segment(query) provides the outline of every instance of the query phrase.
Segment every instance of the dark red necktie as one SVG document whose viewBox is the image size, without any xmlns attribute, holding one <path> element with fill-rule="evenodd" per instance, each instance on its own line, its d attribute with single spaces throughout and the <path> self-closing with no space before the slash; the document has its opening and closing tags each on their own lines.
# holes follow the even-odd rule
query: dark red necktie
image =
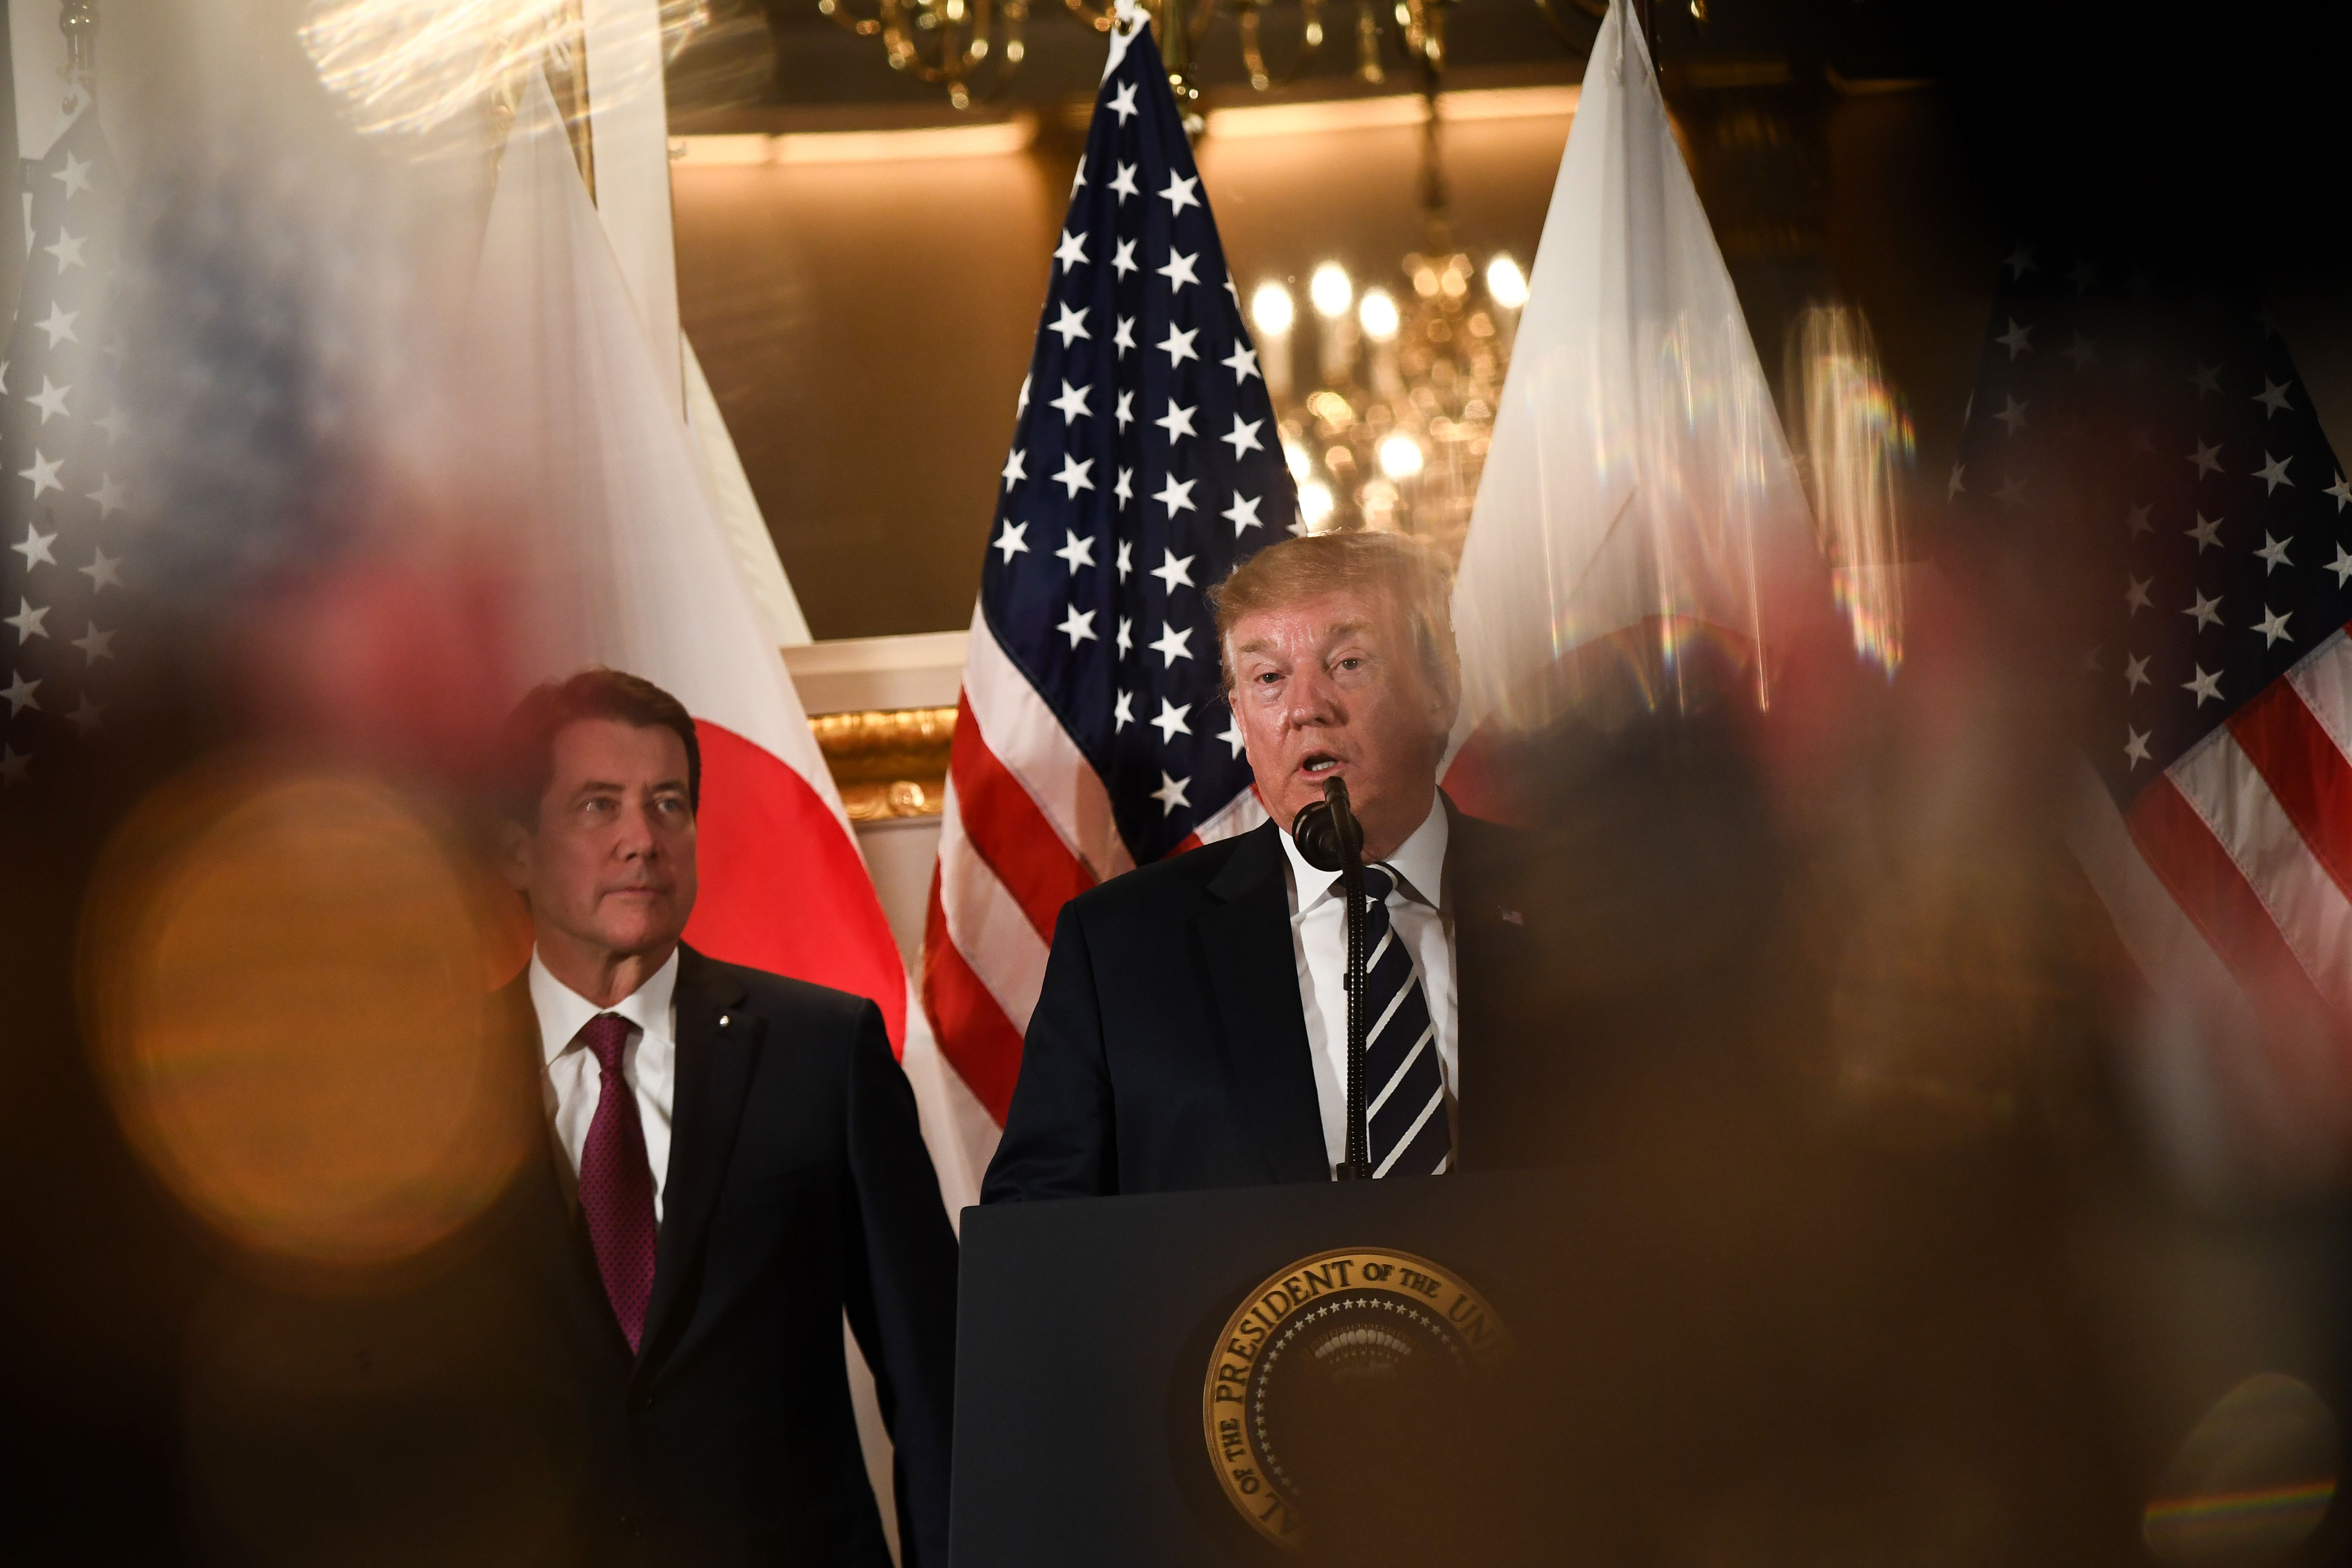
<svg viewBox="0 0 2352 1568">
<path fill-rule="evenodd" d="M 582 1029 L 580 1037 L 597 1058 L 601 1071 L 600 1097 L 580 1159 L 579 1193 L 603 1283 L 619 1324 L 635 1353 L 639 1348 L 655 1275 L 657 1229 L 654 1203 L 654 1185 L 635 1097 L 623 1072 L 624 1052 L 632 1026 L 625 1018 L 608 1013 L 596 1016 Z"/>
</svg>

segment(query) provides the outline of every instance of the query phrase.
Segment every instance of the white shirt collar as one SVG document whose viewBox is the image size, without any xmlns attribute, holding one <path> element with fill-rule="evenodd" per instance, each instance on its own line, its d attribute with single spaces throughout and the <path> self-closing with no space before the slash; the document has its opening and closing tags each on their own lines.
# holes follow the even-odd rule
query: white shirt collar
<svg viewBox="0 0 2352 1568">
<path fill-rule="evenodd" d="M 551 1064 L 569 1047 L 587 1023 L 602 1012 L 611 1011 L 632 1023 L 643 1036 L 669 1037 L 672 1003 L 680 961 L 678 949 L 638 989 L 609 1008 L 601 1008 L 563 984 L 546 968 L 535 948 L 529 969 L 529 990 L 541 1034 L 544 1059 Z"/>
<path fill-rule="evenodd" d="M 1402 880 L 1404 893 L 1433 909 L 1439 908 L 1444 864 L 1451 829 L 1443 796 L 1434 799 L 1428 816 L 1385 862 Z M 1278 830 L 1281 841 L 1291 865 L 1293 886 L 1297 891 L 1297 910 L 1301 914 L 1336 894 L 1339 874 L 1321 870 L 1306 860 L 1286 828 Z"/>
</svg>

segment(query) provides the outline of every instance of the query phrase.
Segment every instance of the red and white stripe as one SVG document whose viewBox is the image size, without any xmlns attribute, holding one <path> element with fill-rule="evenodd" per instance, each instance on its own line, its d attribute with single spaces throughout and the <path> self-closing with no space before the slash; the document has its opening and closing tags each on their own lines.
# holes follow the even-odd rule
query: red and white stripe
<svg viewBox="0 0 2352 1568">
<path fill-rule="evenodd" d="M 975 612 L 923 947 L 923 1000 L 940 1050 L 961 1080 L 1001 1126 L 1018 1075 L 1022 1039 L 1037 1000 L 1055 922 L 1066 900 L 1134 865 L 1113 818 L 1109 791 L 1039 692 L 1003 652 L 982 613 Z M 1265 818 L 1253 793 L 1245 791 L 1211 817 L 1179 849 L 1244 831 Z"/>
<path fill-rule="evenodd" d="M 2117 818 L 2102 796 L 2078 817 L 2072 842 L 2143 973 L 2164 1001 L 2197 1029 L 2206 1080 L 2235 1115 L 2240 1159 L 2253 1153 L 2273 1176 L 2291 1178 L 2325 1169 L 2352 1121 L 2352 639 L 2341 629 L 2170 766 Z"/>
</svg>

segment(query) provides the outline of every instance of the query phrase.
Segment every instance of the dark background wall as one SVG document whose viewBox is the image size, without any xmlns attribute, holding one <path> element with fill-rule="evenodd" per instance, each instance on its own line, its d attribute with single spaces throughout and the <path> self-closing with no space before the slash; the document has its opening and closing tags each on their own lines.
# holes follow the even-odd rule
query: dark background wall
<svg viewBox="0 0 2352 1568">
<path fill-rule="evenodd" d="M 962 116 L 884 64 L 880 46 L 821 22 L 812 8 L 740 16 L 685 56 L 673 74 L 673 127 L 683 132 L 959 123 L 1019 110 L 1040 118 L 1031 150 L 995 157 L 830 166 L 678 167 L 676 183 L 681 308 L 814 632 L 819 638 L 947 629 L 968 622 L 994 492 L 1104 42 L 1059 9 L 1039 11 L 1029 30 L 1030 58 L 1007 104 Z M 1785 323 L 1808 300 L 1838 295 L 1862 306 L 1919 426 L 1923 473 L 1956 443 L 2001 241 L 1979 196 L 1943 92 L 1875 24 L 1866 3 L 1832 48 L 1779 11 L 1749 6 L 1699 27 L 1671 7 L 1662 28 L 1666 89 L 1768 372 L 1778 375 Z M 1202 142 L 1196 153 L 1238 286 L 1304 278 L 1322 259 L 1339 259 L 1358 281 L 1401 284 L 1400 258 L 1423 244 L 1421 133 L 1398 127 Z M 1454 238 L 1480 263 L 1499 249 L 1527 264 L 1541 230 L 1570 120 L 1553 116 L 1447 126 L 1441 151 Z M 1452 86 L 1567 82 L 1581 78 L 1579 12 L 1559 31 L 1526 0 L 1471 0 L 1454 15 Z M 1202 56 L 1211 105 L 1249 104 L 1230 19 L 1220 18 Z M 1294 98 L 1372 91 L 1345 78 L 1354 52 L 1335 43 Z M 1391 43 L 1388 92 L 1414 82 Z"/>
<path fill-rule="evenodd" d="M 943 630 L 968 623 L 995 492 L 1079 144 L 1055 135 L 1024 154 L 869 165 L 678 168 L 675 181 L 682 318 L 719 399 L 814 634 L 821 637 Z M 1397 128 L 1203 143 L 1198 160 L 1235 280 L 1244 296 L 1267 278 L 1288 280 L 1305 310 L 1305 279 L 1318 263 L 1335 258 L 1360 282 L 1407 289 L 1400 259 L 1421 245 L 1419 131 Z M 1559 115 L 1450 126 L 1444 147 L 1454 237 L 1481 262 L 1499 249 L 1526 263 L 1534 252 L 1570 121 Z"/>
<path fill-rule="evenodd" d="M 1655 8 L 1665 89 L 1768 373 L 1779 374 L 1782 331 L 1806 300 L 1833 296 L 1861 306 L 1918 431 L 1918 474 L 1946 471 L 1973 375 L 1998 259 L 2021 234 L 2199 263 L 2264 284 L 2322 412 L 2352 416 L 2352 308 L 2329 149 L 2340 144 L 2341 8 L 2290 5 L 2164 17 L 2106 0 L 1921 7 L 1874 0 L 1669 0 Z M 1028 60 L 1001 101 L 964 115 L 800 0 L 743 0 L 672 69 L 673 127 L 680 132 L 955 122 L 1022 110 L 1043 118 L 1036 147 L 1000 159 L 826 170 L 679 170 L 677 198 L 682 308 L 817 637 L 932 630 L 967 622 L 992 489 L 1104 40 L 1059 6 L 1037 6 L 1027 30 Z M 1328 255 L 1365 280 L 1419 243 L 1412 134 L 1369 131 L 1200 148 L 1205 182 L 1239 280 L 1300 272 Z M 1566 125 L 1559 120 L 1479 127 L 1450 137 L 1444 158 L 1464 245 L 1532 254 Z M 1450 13 L 1456 81 L 1580 79 L 1593 19 L 1573 0 L 1556 0 L 1557 25 L 1530 0 L 1466 0 Z M 1200 53 L 1209 103 L 1249 102 L 1232 19 L 1220 16 Z M 1353 56 L 1336 10 L 1332 41 L 1296 95 L 1349 93 Z M 1270 7 L 1269 56 L 1288 58 L 1297 13 Z M 1391 37 L 1388 91 L 1413 83 Z"/>
</svg>

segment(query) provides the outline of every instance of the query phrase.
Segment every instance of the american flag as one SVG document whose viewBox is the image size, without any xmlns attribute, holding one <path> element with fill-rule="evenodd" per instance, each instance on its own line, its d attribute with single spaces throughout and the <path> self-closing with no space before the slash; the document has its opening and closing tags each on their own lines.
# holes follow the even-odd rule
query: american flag
<svg viewBox="0 0 2352 1568">
<path fill-rule="evenodd" d="M 1244 557 L 1297 524 L 1297 500 L 1271 404 L 1171 89 L 1148 26 L 1129 17 L 1117 30 L 1058 246 L 1012 447 L 1003 465 L 967 665 L 926 933 L 924 998 L 941 1047 L 961 1076 L 1001 1123 L 1009 1102 L 1057 913 L 1067 898 L 1132 866 L 1244 829 L 1261 820 L 1236 724 L 1222 697 L 1219 653 L 1205 595 Z"/>
<path fill-rule="evenodd" d="M 123 651 L 115 646 L 125 568 L 127 518 L 116 450 L 124 431 L 114 388 L 121 351 L 104 328 L 121 212 L 115 173 L 94 106 L 88 106 L 43 158 L 23 165 L 29 206 L 26 264 L 5 364 L 0 364 L 0 792 L 63 769 L 65 758 L 105 727 L 109 680 Z"/>
<path fill-rule="evenodd" d="M 2095 641 L 2084 654 L 2085 752 L 2101 786 L 2073 830 L 2075 850 L 2158 996 L 2197 1016 L 2209 1085 L 2242 1139 L 2325 1143 L 2341 1131 L 2352 987 L 2352 496 L 2284 342 L 2252 292 L 2173 289 L 2100 256 L 2021 242 L 2008 255 L 1948 498 L 2029 551 L 2077 526 L 2098 546 Z"/>
</svg>

